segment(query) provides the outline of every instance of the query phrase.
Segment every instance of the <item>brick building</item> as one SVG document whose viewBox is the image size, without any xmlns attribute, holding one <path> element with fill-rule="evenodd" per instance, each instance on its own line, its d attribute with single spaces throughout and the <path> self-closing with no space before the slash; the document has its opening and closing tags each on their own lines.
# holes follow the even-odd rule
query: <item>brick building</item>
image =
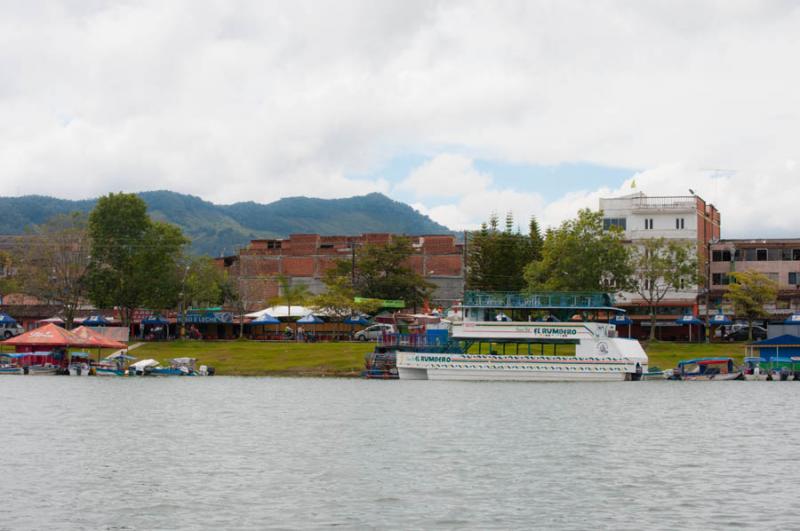
<svg viewBox="0 0 800 531">
<path fill-rule="evenodd" d="M 218 259 L 218 263 L 226 268 L 233 277 L 237 279 L 241 296 L 248 310 L 263 308 L 269 299 L 279 295 L 279 288 L 276 277 L 280 274 L 290 278 L 293 284 L 305 284 L 313 294 L 322 293 L 325 288 L 322 278 L 326 270 L 333 267 L 337 260 L 351 260 L 355 249 L 365 244 L 386 244 L 396 235 L 387 233 L 370 233 L 357 236 L 323 236 L 316 234 L 294 234 L 285 239 L 254 240 L 237 255 Z M 464 273 L 463 244 L 457 242 L 453 235 L 410 236 L 415 253 L 410 259 L 410 267 L 437 286 L 431 302 L 436 305 L 448 306 L 462 298 Z"/>
</svg>

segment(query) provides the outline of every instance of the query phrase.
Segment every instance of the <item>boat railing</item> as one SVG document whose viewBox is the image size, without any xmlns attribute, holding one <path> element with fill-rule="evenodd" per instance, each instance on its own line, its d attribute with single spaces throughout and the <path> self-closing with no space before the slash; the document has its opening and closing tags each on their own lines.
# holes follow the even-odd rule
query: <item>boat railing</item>
<svg viewBox="0 0 800 531">
<path fill-rule="evenodd" d="M 468 307 L 499 308 L 535 308 L 550 309 L 565 308 L 578 309 L 582 308 L 589 309 L 613 306 L 613 298 L 610 294 L 601 292 L 495 292 L 473 291 L 465 291 L 463 306 Z"/>
<path fill-rule="evenodd" d="M 424 334 L 390 333 L 384 333 L 377 341 L 379 347 L 390 347 L 404 349 L 441 349 L 447 347 L 448 342 L 443 336 L 435 336 Z"/>
</svg>

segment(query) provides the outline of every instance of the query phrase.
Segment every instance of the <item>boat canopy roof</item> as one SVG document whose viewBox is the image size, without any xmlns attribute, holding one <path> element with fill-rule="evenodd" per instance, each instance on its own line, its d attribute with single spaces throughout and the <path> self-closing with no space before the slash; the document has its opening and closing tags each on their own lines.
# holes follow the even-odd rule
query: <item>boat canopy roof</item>
<svg viewBox="0 0 800 531">
<path fill-rule="evenodd" d="M 745 357 L 743 361 L 746 363 L 749 362 L 763 362 L 767 361 L 763 358 L 759 357 Z"/>
<path fill-rule="evenodd" d="M 691 364 L 705 365 L 720 364 L 734 361 L 733 358 L 727 357 L 711 357 L 709 358 L 698 358 L 679 361 L 678 367 Z"/>
</svg>

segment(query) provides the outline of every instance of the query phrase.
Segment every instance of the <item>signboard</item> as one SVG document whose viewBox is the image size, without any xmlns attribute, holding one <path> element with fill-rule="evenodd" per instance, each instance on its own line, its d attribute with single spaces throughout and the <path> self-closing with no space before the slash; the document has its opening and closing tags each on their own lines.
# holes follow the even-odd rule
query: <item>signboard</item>
<svg viewBox="0 0 800 531">
<path fill-rule="evenodd" d="M 402 309 L 406 307 L 404 300 L 388 300 L 369 298 L 359 297 L 355 297 L 354 300 L 355 303 L 375 303 L 379 304 L 383 308 L 391 308 Z"/>
<path fill-rule="evenodd" d="M 185 317 L 186 324 L 221 323 L 233 323 L 233 314 L 230 312 L 222 312 L 208 311 L 206 312 L 188 312 Z"/>
<path fill-rule="evenodd" d="M 608 331 L 616 329 L 614 325 L 598 323 L 578 323 L 574 324 L 560 323 L 513 323 L 469 322 L 461 324 L 454 324 L 452 334 L 455 339 L 527 340 L 535 339 L 550 340 L 564 340 L 570 342 L 577 342 L 583 339 L 602 337 L 607 337 Z"/>
</svg>

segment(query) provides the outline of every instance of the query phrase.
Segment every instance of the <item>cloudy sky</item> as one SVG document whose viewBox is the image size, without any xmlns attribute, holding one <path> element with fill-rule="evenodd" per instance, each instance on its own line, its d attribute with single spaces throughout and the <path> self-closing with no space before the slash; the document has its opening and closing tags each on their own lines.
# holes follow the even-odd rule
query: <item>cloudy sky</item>
<svg viewBox="0 0 800 531">
<path fill-rule="evenodd" d="M 722 210 L 724 237 L 800 236 L 800 9 L 794 1 L 550 1 L 438 2 L 433 0 L 147 1 L 0 2 L 0 195 L 40 193 L 69 198 L 91 197 L 108 192 L 166 189 L 195 194 L 213 202 L 270 201 L 287 196 L 342 197 L 378 191 L 409 204 L 454 229 L 473 228 L 492 213 L 512 212 L 521 221 L 534 214 L 549 226 L 587 206 L 597 208 L 597 198 L 631 192 L 631 181 L 644 193 L 682 195 L 690 187 Z"/>
</svg>

